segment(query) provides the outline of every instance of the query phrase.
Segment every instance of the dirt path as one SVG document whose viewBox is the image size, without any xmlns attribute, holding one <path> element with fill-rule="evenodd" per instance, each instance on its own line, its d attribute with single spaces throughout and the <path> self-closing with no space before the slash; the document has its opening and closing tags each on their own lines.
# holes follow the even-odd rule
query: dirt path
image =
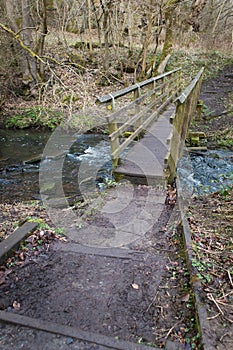
<svg viewBox="0 0 233 350">
<path fill-rule="evenodd" d="M 106 204 L 108 209 L 108 218 L 110 222 L 110 204 L 114 202 L 115 214 L 116 222 L 111 219 L 116 229 L 116 234 L 112 233 L 113 225 L 106 225 L 106 217 L 103 221 L 103 211 L 97 211 L 82 228 L 74 230 L 72 226 L 68 234 L 70 238 L 67 243 L 56 243 L 49 252 L 41 254 L 39 258 L 32 258 L 15 267 L 1 288 L 1 306 L 9 312 L 66 326 L 75 327 L 83 331 L 103 336 L 103 343 L 96 346 L 89 344 L 80 346 L 77 339 L 62 338 L 41 334 L 14 326 L 2 326 L 1 331 L 0 348 L 7 350 L 19 349 L 19 344 L 24 342 L 29 343 L 33 338 L 33 349 L 45 349 L 49 340 L 50 349 L 65 349 L 105 349 L 104 336 L 135 344 L 148 344 L 169 349 L 178 349 L 178 345 L 185 349 L 190 349 L 186 339 L 196 336 L 195 329 L 194 312 L 190 296 L 188 273 L 183 260 L 180 256 L 180 243 L 173 226 L 177 213 L 173 206 L 165 205 L 166 192 L 144 186 L 134 186 L 131 194 L 132 186 L 122 185 L 111 190 L 103 201 L 106 216 Z M 7 336 L 16 327 L 17 338 Z M 134 221 L 138 219 L 133 238 L 131 233 Z M 122 209 L 122 192 L 128 199 Z M 116 205 L 121 203 L 121 209 Z"/>
<path fill-rule="evenodd" d="M 191 199 L 189 211 L 189 224 L 191 231 L 193 247 L 194 251 L 193 272 L 199 279 L 199 285 L 198 290 L 201 302 L 206 310 L 206 315 L 203 321 L 205 325 L 204 332 L 204 336 L 208 345 L 207 350 L 227 350 L 233 348 L 233 315 L 232 311 L 233 303 L 232 297 L 233 287 L 232 281 L 233 275 L 232 265 L 233 259 L 232 248 L 233 238 L 232 211 L 233 189 L 232 185 L 224 188 L 218 193 L 214 193 L 210 195 Z M 203 118 L 198 125 L 195 125 L 198 129 L 205 132 L 207 136 L 207 147 L 216 149 L 221 147 L 233 150 L 233 66 L 228 66 L 217 77 L 205 82 L 202 87 L 200 97 L 204 102 L 205 106 Z M 232 181 L 232 174 L 226 174 Z"/>
<path fill-rule="evenodd" d="M 194 128 L 196 130 L 200 130 L 205 132 L 207 136 L 207 146 L 210 148 L 229 148 L 233 149 L 233 124 L 232 120 L 233 116 L 233 66 L 228 66 L 215 77 L 207 81 L 203 82 L 200 95 L 200 99 L 204 101 L 203 116 L 202 120 L 197 123 Z"/>
</svg>

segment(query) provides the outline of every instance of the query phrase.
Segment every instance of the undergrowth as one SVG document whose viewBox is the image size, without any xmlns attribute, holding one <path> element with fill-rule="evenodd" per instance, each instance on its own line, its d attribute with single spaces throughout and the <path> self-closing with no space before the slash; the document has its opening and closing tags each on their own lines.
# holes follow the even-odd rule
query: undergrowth
<svg viewBox="0 0 233 350">
<path fill-rule="evenodd" d="M 54 67 L 54 72 L 61 77 L 61 82 L 57 82 L 55 85 L 45 84 L 42 102 L 41 97 L 36 106 L 35 96 L 31 99 L 20 96 L 6 100 L 3 110 L 4 119 L 3 123 L 5 127 L 10 128 L 46 127 L 52 130 L 63 121 L 66 124 L 72 118 L 72 127 L 76 127 L 80 125 L 91 127 L 88 116 L 79 114 L 83 108 L 91 108 L 98 109 L 95 105 L 96 97 L 119 89 L 127 85 L 133 84 L 134 77 L 134 73 L 129 73 L 125 71 L 123 77 L 119 63 L 114 58 L 114 52 L 112 52 L 113 60 L 108 72 L 105 74 L 101 71 L 102 63 L 102 51 L 100 50 L 95 53 L 95 60 L 86 62 L 85 71 L 80 74 L 78 68 L 67 66 Z M 205 68 L 204 80 L 214 76 L 227 65 L 233 64 L 233 55 L 226 55 L 216 51 L 204 52 L 193 52 L 182 49 L 174 50 L 165 70 L 168 71 L 178 67 L 182 68 L 183 87 L 187 86 L 203 65 Z M 128 62 L 128 51 L 124 48 L 119 48 L 119 57 L 122 62 Z M 148 65 L 153 58 L 153 52 L 148 57 Z M 64 53 L 60 47 L 60 56 L 63 57 Z M 157 63 L 161 53 L 157 51 Z M 80 49 L 71 48 L 78 54 Z M 79 118 L 72 117 L 78 112 Z M 104 78 L 104 83 L 102 87 L 100 81 Z"/>
</svg>

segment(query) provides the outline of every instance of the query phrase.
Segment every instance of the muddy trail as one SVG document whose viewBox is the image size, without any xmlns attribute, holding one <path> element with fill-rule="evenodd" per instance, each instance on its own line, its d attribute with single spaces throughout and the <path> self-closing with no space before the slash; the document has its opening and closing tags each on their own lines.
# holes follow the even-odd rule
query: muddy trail
<svg viewBox="0 0 233 350">
<path fill-rule="evenodd" d="M 120 220 L 132 224 L 132 214 L 135 221 L 140 219 L 131 238 L 128 226 L 119 226 L 117 234 L 112 232 L 112 225 L 107 224 L 99 210 L 89 220 L 87 225 L 77 230 L 72 227 L 68 234 L 67 242 L 53 242 L 48 252 L 44 252 L 38 257 L 30 256 L 16 264 L 1 287 L 1 308 L 15 314 L 59 325 L 86 332 L 88 343 L 79 342 L 84 338 L 77 333 L 77 339 L 67 336 L 62 339 L 56 335 L 43 335 L 37 336 L 37 331 L 33 331 L 33 348 L 38 349 L 80 349 L 103 349 L 107 348 L 136 349 L 140 344 L 178 349 L 179 344 L 185 349 L 191 348 L 185 339 L 196 335 L 193 305 L 189 296 L 189 277 L 180 249 L 179 238 L 173 225 L 177 213 L 174 205 L 164 204 L 165 191 L 136 185 L 133 190 L 133 197 L 121 213 Z M 23 341 L 25 348 L 30 342 L 27 331 L 16 326 L 2 325 L 1 331 L 3 335 L 0 343 L 3 349 L 17 349 Z M 129 198 L 132 188 L 122 184 L 118 188 L 110 190 L 104 203 L 115 201 L 124 194 Z M 95 241 L 88 236 L 98 235 L 99 239 Z M 14 327 L 16 336 L 8 337 Z M 96 341 L 97 345 L 93 344 L 92 339 Z M 144 217 L 139 218 L 142 211 Z M 108 341 L 113 342 L 107 347 Z"/>
<path fill-rule="evenodd" d="M 230 143 L 225 141 L 227 139 L 232 139 L 232 133 L 233 125 L 232 121 L 233 109 L 233 66 L 228 66 L 215 77 L 203 82 L 200 94 L 200 100 L 202 100 L 204 104 L 202 118 L 195 127 L 196 130 L 200 130 L 205 132 L 207 136 L 207 146 L 210 148 L 224 148 L 233 146 L 231 142 Z"/>
<path fill-rule="evenodd" d="M 52 214 L 56 220 L 65 224 L 66 238 L 58 237 L 47 241 L 42 237 L 47 237 L 50 230 L 42 225 L 37 230 L 40 240 L 33 244 L 35 233 L 27 239 L 15 258 L 11 258 L 1 267 L 0 282 L 0 306 L 1 310 L 0 335 L 0 349 L 8 350 L 29 349 L 68 350 L 117 349 L 128 350 L 162 348 L 169 350 L 177 349 L 198 349 L 202 347 L 197 325 L 196 311 L 190 277 L 185 258 L 183 237 L 180 227 L 180 211 L 171 194 L 159 188 L 150 188 L 146 186 L 134 186 L 124 183 L 109 190 L 97 205 L 85 209 L 85 220 L 80 223 L 80 211 L 72 207 L 72 221 L 67 209 L 56 209 Z M 218 77 L 203 85 L 201 97 L 214 113 L 221 114 L 226 108 L 222 96 L 228 97 L 232 80 L 232 69 L 229 68 Z M 209 98 L 209 88 L 215 88 L 214 84 L 219 87 L 210 95 L 215 97 L 214 101 Z M 115 204 L 107 212 L 106 207 L 110 202 Z M 216 124 L 212 123 L 212 129 L 207 132 L 213 132 Z M 227 84 L 222 84 L 226 77 Z M 223 118 L 230 118 L 228 113 Z M 220 107 L 218 95 L 222 102 Z"/>
</svg>

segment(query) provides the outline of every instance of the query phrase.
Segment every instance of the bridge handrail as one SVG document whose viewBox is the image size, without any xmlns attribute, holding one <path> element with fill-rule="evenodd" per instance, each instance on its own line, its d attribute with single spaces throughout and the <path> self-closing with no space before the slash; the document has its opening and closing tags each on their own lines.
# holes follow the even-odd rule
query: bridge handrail
<svg viewBox="0 0 233 350">
<path fill-rule="evenodd" d="M 165 159 L 165 163 L 169 171 L 168 177 L 168 181 L 171 182 L 173 181 L 175 177 L 178 160 L 181 156 L 184 148 L 185 140 L 187 136 L 189 126 L 194 115 L 197 110 L 199 92 L 200 91 L 204 70 L 203 66 L 195 77 L 187 87 L 178 97 L 175 101 L 176 103 L 176 110 L 171 122 L 173 126 L 172 134 L 170 138 L 170 148 Z"/>
<path fill-rule="evenodd" d="M 202 67 L 195 77 L 182 93 L 177 97 L 176 101 L 177 101 L 182 104 L 183 103 L 184 103 L 187 98 L 195 87 L 197 83 L 200 79 L 204 71 L 204 67 Z"/>
<path fill-rule="evenodd" d="M 124 88 L 120 90 L 113 92 L 97 98 L 97 102 L 102 103 L 106 103 L 123 96 L 127 94 L 135 91 L 150 84 L 166 77 L 173 74 L 178 71 L 182 69 L 181 67 L 178 68 L 173 70 L 151 78 L 135 84 L 129 87 Z"/>
<path fill-rule="evenodd" d="M 118 165 L 120 155 L 129 144 L 138 136 L 142 133 L 143 129 L 147 127 L 153 120 L 158 117 L 171 101 L 174 101 L 181 91 L 180 84 L 180 75 L 181 67 L 133 85 L 129 87 L 113 92 L 98 99 L 97 103 L 102 103 L 111 102 L 111 108 L 108 108 L 112 113 L 107 116 L 106 117 L 108 125 L 111 150 L 111 156 L 113 167 L 114 168 Z M 115 99 L 126 95 L 130 93 L 134 93 L 133 101 L 122 107 L 115 111 Z M 125 141 L 126 130 L 129 134 Z M 141 89 L 147 86 L 147 89 Z M 149 87 L 150 91 L 146 91 Z"/>
<path fill-rule="evenodd" d="M 163 84 L 158 86 L 152 90 L 151 90 L 135 99 L 131 102 L 125 106 L 121 107 L 120 109 L 113 113 L 107 116 L 106 118 L 108 122 L 109 123 L 115 120 L 123 113 L 141 103 L 146 99 L 152 97 L 152 95 L 154 95 L 156 91 L 165 87 L 165 83 Z"/>
</svg>

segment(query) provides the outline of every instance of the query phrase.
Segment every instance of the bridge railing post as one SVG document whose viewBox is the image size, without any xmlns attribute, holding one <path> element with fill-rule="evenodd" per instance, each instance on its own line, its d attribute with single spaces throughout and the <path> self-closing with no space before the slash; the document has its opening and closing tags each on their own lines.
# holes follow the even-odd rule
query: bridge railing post
<svg viewBox="0 0 233 350">
<path fill-rule="evenodd" d="M 162 80 L 162 84 L 161 95 L 162 99 L 161 100 L 163 104 L 166 100 L 166 90 L 167 86 L 166 88 L 167 81 L 167 77 L 163 77 Z"/>
<path fill-rule="evenodd" d="M 138 88 L 134 91 L 134 100 L 137 100 L 141 95 L 141 88 L 139 84 L 136 84 Z M 140 108 L 139 103 L 136 102 L 135 107 L 135 114 L 138 114 L 140 112 Z M 136 123 L 134 130 L 140 126 L 142 122 L 142 118 L 139 118 L 137 122 Z"/>
<path fill-rule="evenodd" d="M 107 118 L 108 124 L 109 134 L 111 134 L 117 131 L 118 129 L 118 125 L 116 121 L 109 116 L 105 117 Z M 110 143 L 111 154 L 112 156 L 119 146 L 120 142 L 119 143 L 119 138 L 117 135 Z M 109 108 L 110 111 L 114 111 L 115 109 L 115 100 L 113 95 L 111 94 L 110 93 L 111 99 L 111 108 Z M 117 157 L 112 157 L 112 164 L 113 168 L 116 168 L 119 162 L 119 158 Z"/>
<path fill-rule="evenodd" d="M 110 143 L 111 155 L 113 155 L 116 150 L 118 149 L 119 145 L 119 137 L 115 137 Z M 118 130 L 118 126 L 116 122 L 115 121 L 111 121 L 109 120 L 108 124 L 109 134 L 111 134 L 117 131 Z M 119 163 L 119 157 L 114 157 L 112 156 L 112 163 L 113 169 L 116 168 Z M 108 121 L 108 116 L 107 119 Z"/>
</svg>

